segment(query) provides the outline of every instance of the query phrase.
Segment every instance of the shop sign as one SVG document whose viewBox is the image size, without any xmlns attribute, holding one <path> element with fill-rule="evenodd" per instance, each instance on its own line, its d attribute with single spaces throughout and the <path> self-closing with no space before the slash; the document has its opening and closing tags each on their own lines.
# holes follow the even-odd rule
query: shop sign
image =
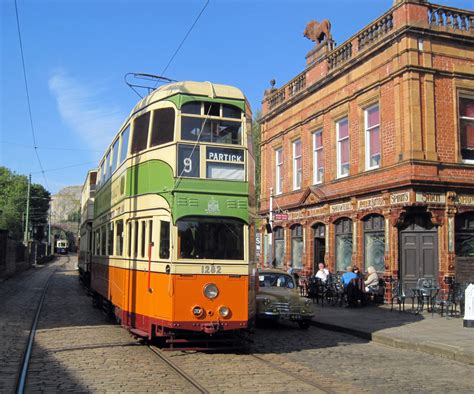
<svg viewBox="0 0 474 394">
<path fill-rule="evenodd" d="M 360 200 L 357 201 L 357 206 L 358 210 L 361 210 L 384 206 L 384 198 L 381 196 L 377 197 L 376 197 Z"/>
<path fill-rule="evenodd" d="M 298 220 L 303 218 L 303 215 L 301 211 L 298 211 L 294 212 L 290 212 L 288 215 L 287 220 Z"/>
<path fill-rule="evenodd" d="M 308 216 L 310 216 L 310 217 L 323 215 L 327 212 L 326 211 L 325 207 L 321 207 L 317 208 L 312 208 L 308 210 Z"/>
<path fill-rule="evenodd" d="M 416 195 L 416 202 L 431 203 L 436 203 L 440 204 L 446 202 L 446 198 L 445 194 L 424 192 L 417 192 Z"/>
<path fill-rule="evenodd" d="M 459 195 L 457 199 L 457 201 L 460 205 L 473 206 L 474 206 L 474 195 Z"/>
<path fill-rule="evenodd" d="M 401 193 L 395 193 L 390 195 L 390 204 L 393 205 L 406 203 L 410 201 L 410 196 L 409 192 L 403 192 Z"/>
<path fill-rule="evenodd" d="M 342 203 L 333 205 L 330 206 L 330 213 L 332 214 L 341 212 L 350 211 L 352 210 L 352 203 L 350 202 L 344 202 L 346 203 Z"/>
<path fill-rule="evenodd" d="M 275 213 L 273 216 L 274 220 L 281 221 L 287 221 L 289 215 L 285 213 Z"/>
</svg>

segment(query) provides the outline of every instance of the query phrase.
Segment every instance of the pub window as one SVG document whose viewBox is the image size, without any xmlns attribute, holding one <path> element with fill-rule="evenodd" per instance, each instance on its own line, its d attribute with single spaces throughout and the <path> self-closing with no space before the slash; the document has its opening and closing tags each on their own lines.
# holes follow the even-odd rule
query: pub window
<svg viewBox="0 0 474 394">
<path fill-rule="evenodd" d="M 115 253 L 118 257 L 123 255 L 123 253 L 124 229 L 123 220 L 118 220 L 116 223 L 116 241 L 115 246 L 116 244 L 116 249 Z"/>
<path fill-rule="evenodd" d="M 293 143 L 293 190 L 301 189 L 302 177 L 302 153 L 301 140 L 298 140 Z"/>
<path fill-rule="evenodd" d="M 349 175 L 349 130 L 348 119 L 344 118 L 336 123 L 337 145 L 337 177 L 344 177 Z"/>
<path fill-rule="evenodd" d="M 126 126 L 128 127 L 122 132 L 121 137 L 121 146 L 120 163 L 121 163 L 126 159 L 128 151 L 129 138 L 130 130 L 130 126 Z"/>
<path fill-rule="evenodd" d="M 166 221 L 160 221 L 160 245 L 159 254 L 160 258 L 165 259 L 169 259 L 170 253 L 170 223 Z"/>
<path fill-rule="evenodd" d="M 148 112 L 136 118 L 134 122 L 132 143 L 131 150 L 131 154 L 137 153 L 147 148 L 147 142 L 149 125 L 150 117 L 150 112 Z"/>
<path fill-rule="evenodd" d="M 313 134 L 313 184 L 321 183 L 323 179 L 324 169 L 324 159 L 322 137 L 322 129 Z"/>
<path fill-rule="evenodd" d="M 101 237 L 100 235 L 101 241 L 101 255 L 104 256 L 107 254 L 106 251 L 106 225 L 103 225 L 101 228 Z"/>
<path fill-rule="evenodd" d="M 153 111 L 153 119 L 151 135 L 151 141 L 150 146 L 155 146 L 167 143 L 173 141 L 174 137 L 175 112 L 173 108 L 164 108 Z"/>
<path fill-rule="evenodd" d="M 275 227 L 273 231 L 274 233 L 274 246 L 275 252 L 274 256 L 275 262 L 275 267 L 283 267 L 284 259 L 285 246 L 284 241 L 284 229 L 281 227 Z"/>
<path fill-rule="evenodd" d="M 463 160 L 469 163 L 474 163 L 474 96 L 466 97 L 459 97 L 460 127 L 460 136 L 461 156 Z"/>
<path fill-rule="evenodd" d="M 141 221 L 141 232 L 140 239 L 141 243 L 140 254 L 143 259 L 145 257 L 146 241 L 146 221 Z"/>
<path fill-rule="evenodd" d="M 282 148 L 275 150 L 275 156 L 276 168 L 275 175 L 276 173 L 275 186 L 276 184 L 275 190 L 276 194 L 281 194 L 282 192 L 283 176 L 283 150 Z"/>
<path fill-rule="evenodd" d="M 335 249 L 336 267 L 336 271 L 345 271 L 348 266 L 352 265 L 352 248 L 353 244 L 352 233 L 352 220 L 348 218 L 342 218 L 334 223 L 335 229 Z"/>
<path fill-rule="evenodd" d="M 457 215 L 455 221 L 455 252 L 458 257 L 474 257 L 474 212 L 469 212 L 463 214 Z"/>
<path fill-rule="evenodd" d="M 380 133 L 379 106 L 378 104 L 369 108 L 364 111 L 365 123 L 365 155 L 366 161 L 365 166 L 367 170 L 377 168 L 380 166 L 381 151 L 380 140 Z"/>
<path fill-rule="evenodd" d="M 385 221 L 383 216 L 379 215 L 370 215 L 363 219 L 364 237 L 364 265 L 363 269 L 367 272 L 368 267 L 373 266 L 377 272 L 383 272 L 385 268 L 384 265 L 385 241 Z"/>
<path fill-rule="evenodd" d="M 114 253 L 114 223 L 112 222 L 108 224 L 108 240 L 107 238 L 108 243 L 107 254 L 109 255 L 113 255 Z"/>
<path fill-rule="evenodd" d="M 296 269 L 302 269 L 303 267 L 302 254 L 303 256 L 303 227 L 300 225 L 294 225 L 291 229 L 291 245 L 292 267 Z"/>
</svg>

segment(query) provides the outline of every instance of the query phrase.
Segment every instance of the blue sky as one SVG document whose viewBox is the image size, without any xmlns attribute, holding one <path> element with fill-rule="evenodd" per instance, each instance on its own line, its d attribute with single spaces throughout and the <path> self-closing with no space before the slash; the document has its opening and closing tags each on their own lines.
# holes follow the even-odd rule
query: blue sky
<svg viewBox="0 0 474 394">
<path fill-rule="evenodd" d="M 120 125 L 139 98 L 122 82 L 126 72 L 142 72 L 160 74 L 207 0 L 54 0 L 18 0 L 18 6 L 33 118 L 39 155 L 46 171 L 47 185 L 40 171 L 34 152 L 21 64 L 14 0 L 0 0 L 0 163 L 21 174 L 32 173 L 33 182 L 41 183 L 53 193 L 66 186 L 82 184 L 87 170 L 94 167 Z M 210 0 L 209 4 L 167 71 L 166 76 L 178 80 L 210 81 L 238 86 L 246 94 L 255 112 L 259 109 L 264 90 L 269 86 L 269 80 L 275 78 L 279 87 L 305 68 L 305 55 L 314 44 L 302 36 L 306 22 L 328 18 L 332 24 L 332 33 L 337 43 L 341 43 L 390 8 L 393 0 Z M 472 0 L 439 0 L 441 4 L 472 10 Z"/>
</svg>

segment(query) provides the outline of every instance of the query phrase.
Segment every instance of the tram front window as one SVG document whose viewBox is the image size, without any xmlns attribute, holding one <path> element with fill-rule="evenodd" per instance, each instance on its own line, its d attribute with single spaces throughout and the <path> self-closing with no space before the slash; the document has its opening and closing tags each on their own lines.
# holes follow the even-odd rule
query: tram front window
<svg viewBox="0 0 474 394">
<path fill-rule="evenodd" d="M 244 225 L 241 221 L 234 219 L 202 218 L 188 218 L 177 222 L 178 234 L 178 257 L 185 259 L 206 259 L 229 260 L 244 260 Z"/>
</svg>

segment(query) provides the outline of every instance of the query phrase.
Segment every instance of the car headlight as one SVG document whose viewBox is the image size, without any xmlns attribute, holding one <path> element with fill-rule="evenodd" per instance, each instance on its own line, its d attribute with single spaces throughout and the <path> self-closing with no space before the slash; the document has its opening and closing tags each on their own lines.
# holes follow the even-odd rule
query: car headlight
<svg viewBox="0 0 474 394">
<path fill-rule="evenodd" d="M 211 283 L 204 286 L 204 294 L 207 298 L 211 299 L 215 299 L 218 295 L 219 293 L 219 291 L 216 285 Z"/>
<path fill-rule="evenodd" d="M 219 309 L 219 314 L 224 318 L 225 318 L 230 315 L 230 310 L 229 308 L 225 306 L 221 306 Z"/>
<path fill-rule="evenodd" d="M 312 301 L 310 299 L 306 299 L 305 302 L 305 306 L 308 307 L 310 306 Z"/>
<path fill-rule="evenodd" d="M 266 297 L 263 301 L 263 305 L 266 306 L 268 306 L 270 304 L 270 300 L 267 298 Z"/>
<path fill-rule="evenodd" d="M 192 311 L 193 315 L 197 317 L 201 317 L 203 315 L 204 311 L 202 307 L 198 306 L 194 306 L 192 309 Z"/>
</svg>

